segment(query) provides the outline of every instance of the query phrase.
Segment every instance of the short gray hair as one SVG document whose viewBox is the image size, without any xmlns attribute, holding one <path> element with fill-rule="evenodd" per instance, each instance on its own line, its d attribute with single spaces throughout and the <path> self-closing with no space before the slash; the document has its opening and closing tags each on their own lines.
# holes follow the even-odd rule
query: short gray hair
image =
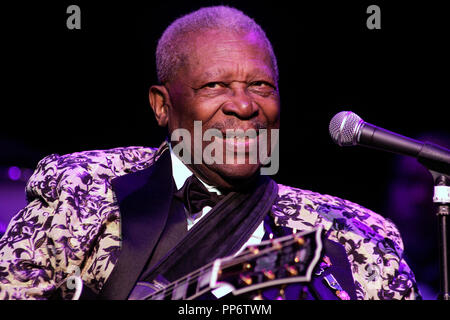
<svg viewBox="0 0 450 320">
<path fill-rule="evenodd" d="M 225 30 L 243 33 L 254 32 L 262 39 L 264 44 L 270 55 L 274 74 L 276 81 L 278 81 L 278 70 L 277 61 L 271 44 L 262 28 L 256 22 L 241 11 L 237 9 L 225 6 L 215 6 L 200 9 L 177 19 L 165 30 L 158 42 L 156 53 L 156 64 L 158 80 L 161 84 L 173 79 L 179 67 L 185 63 L 187 59 L 186 49 L 188 35 L 197 33 L 202 30 Z"/>
</svg>

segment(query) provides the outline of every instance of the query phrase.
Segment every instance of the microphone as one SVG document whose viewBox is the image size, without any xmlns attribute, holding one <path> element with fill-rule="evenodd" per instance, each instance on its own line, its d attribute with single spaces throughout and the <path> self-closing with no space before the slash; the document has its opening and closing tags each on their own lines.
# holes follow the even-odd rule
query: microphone
<svg viewBox="0 0 450 320">
<path fill-rule="evenodd" d="M 357 115 L 350 111 L 343 111 L 336 114 L 331 120 L 329 126 L 329 132 L 333 141 L 340 146 L 352 146 L 359 145 L 395 153 L 414 157 L 430 169 L 445 174 L 450 175 L 450 150 L 435 144 L 427 142 L 423 142 L 406 137 L 371 124 L 364 121 Z"/>
</svg>

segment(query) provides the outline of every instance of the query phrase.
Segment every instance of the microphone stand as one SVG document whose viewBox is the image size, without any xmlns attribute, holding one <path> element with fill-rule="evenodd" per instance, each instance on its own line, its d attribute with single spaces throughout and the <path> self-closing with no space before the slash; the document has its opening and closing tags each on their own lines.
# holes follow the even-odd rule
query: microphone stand
<svg viewBox="0 0 450 320">
<path fill-rule="evenodd" d="M 438 296 L 438 300 L 450 300 L 449 281 L 449 257 L 448 252 L 449 248 L 448 243 L 448 234 L 450 210 L 450 176 L 433 170 L 427 166 L 429 171 L 433 177 L 434 185 L 433 203 L 435 204 L 437 219 L 438 217 L 439 241 L 439 258 L 440 280 L 440 292 Z"/>
<path fill-rule="evenodd" d="M 440 291 L 438 296 L 438 300 L 450 300 L 449 277 L 448 233 L 450 210 L 450 166 L 448 160 L 448 150 L 427 142 L 426 141 L 417 156 L 419 163 L 423 164 L 429 171 L 433 177 L 434 187 L 433 202 L 435 206 L 436 214 L 438 220 L 439 248 Z M 440 150 L 445 150 L 443 154 Z"/>
</svg>

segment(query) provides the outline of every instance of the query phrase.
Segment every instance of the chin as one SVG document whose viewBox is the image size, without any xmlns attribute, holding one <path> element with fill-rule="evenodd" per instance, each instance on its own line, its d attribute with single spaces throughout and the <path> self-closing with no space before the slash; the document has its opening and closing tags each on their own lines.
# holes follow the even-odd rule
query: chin
<svg viewBox="0 0 450 320">
<path fill-rule="evenodd" d="M 219 165 L 214 165 L 210 166 L 210 169 L 215 172 L 219 175 L 226 181 L 232 185 L 234 185 L 248 181 L 248 179 L 254 176 L 259 172 L 260 166 L 259 164 L 221 164 Z"/>
</svg>

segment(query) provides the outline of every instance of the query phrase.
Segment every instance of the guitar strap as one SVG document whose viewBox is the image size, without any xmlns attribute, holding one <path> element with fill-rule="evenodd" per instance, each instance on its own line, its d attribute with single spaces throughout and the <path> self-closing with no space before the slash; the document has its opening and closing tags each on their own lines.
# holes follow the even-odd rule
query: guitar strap
<svg viewBox="0 0 450 320">
<path fill-rule="evenodd" d="M 230 192 L 196 224 L 192 228 L 154 267 L 144 272 L 140 277 L 141 281 L 151 282 L 158 276 L 162 275 L 171 282 L 219 258 L 234 254 L 244 245 L 267 215 L 278 195 L 278 186 L 269 176 L 259 176 L 255 184 L 250 188 L 236 192 Z"/>
</svg>

